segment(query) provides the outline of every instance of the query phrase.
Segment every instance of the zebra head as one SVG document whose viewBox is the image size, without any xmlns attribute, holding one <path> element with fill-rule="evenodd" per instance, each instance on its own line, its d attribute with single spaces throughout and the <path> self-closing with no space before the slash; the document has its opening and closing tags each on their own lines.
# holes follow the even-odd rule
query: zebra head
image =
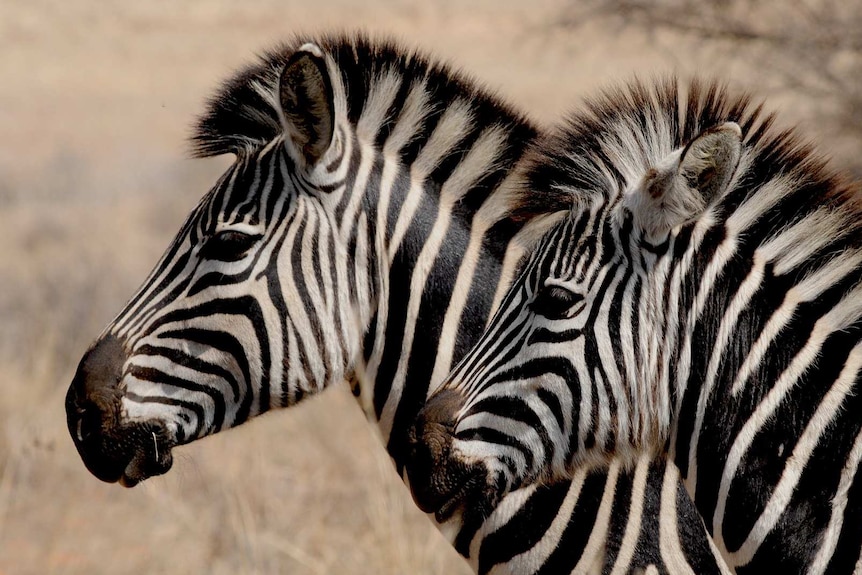
<svg viewBox="0 0 862 575">
<path fill-rule="evenodd" d="M 694 134 L 689 140 L 656 142 L 654 149 L 625 158 L 619 147 L 634 140 L 604 138 L 600 130 L 593 136 L 596 147 L 585 152 L 564 139 L 555 139 L 548 161 L 541 161 L 531 177 L 532 186 L 564 186 L 571 191 L 571 213 L 544 237 L 509 290 L 487 330 L 426 404 L 412 431 L 413 459 L 408 466 L 417 500 L 424 509 L 445 515 L 464 501 L 485 500 L 490 509 L 510 489 L 571 476 L 573 467 L 605 463 L 611 455 L 634 461 L 639 454 L 659 452 L 666 437 L 671 402 L 659 384 L 654 359 L 662 353 L 657 309 L 663 305 L 662 279 L 676 236 L 706 217 L 736 179 L 742 151 L 742 131 L 735 122 L 722 122 Z M 578 162 L 576 153 L 593 158 L 601 154 L 617 165 Z"/>
<path fill-rule="evenodd" d="M 74 441 L 88 469 L 102 480 L 130 485 L 170 469 L 172 447 L 241 423 L 272 407 L 289 405 L 333 381 L 343 381 L 363 322 L 367 320 L 375 287 L 368 282 L 368 221 L 350 221 L 355 212 L 343 185 L 354 142 L 347 137 L 345 97 L 330 60 L 317 45 L 307 44 L 283 54 L 272 54 L 263 64 L 238 77 L 225 93 L 243 97 L 215 99 L 208 115 L 202 118 L 196 138 L 201 156 L 232 152 L 237 159 L 196 207 L 145 283 L 82 358 L 66 398 L 67 422 Z M 259 110 L 269 107 L 271 114 L 263 118 Z"/>
</svg>

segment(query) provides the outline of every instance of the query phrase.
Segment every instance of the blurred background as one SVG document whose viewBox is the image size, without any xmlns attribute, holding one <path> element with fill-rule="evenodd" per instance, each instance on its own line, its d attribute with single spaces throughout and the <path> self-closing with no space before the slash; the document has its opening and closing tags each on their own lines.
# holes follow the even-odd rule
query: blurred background
<svg viewBox="0 0 862 575">
<path fill-rule="evenodd" d="M 796 125 L 843 169 L 862 175 L 862 2 L 858 0 L 719 0 L 709 3 L 686 0 L 629 1 L 389 0 L 276 0 L 170 2 L 6 0 L 0 3 L 0 444 L 0 575 L 60 573 L 314 573 L 467 573 L 465 565 L 411 501 L 370 428 L 344 389 L 334 389 L 289 411 L 269 414 L 240 428 L 177 450 L 173 472 L 130 490 L 101 483 L 84 470 L 65 428 L 63 397 L 80 356 L 144 278 L 188 212 L 226 166 L 229 159 L 187 160 L 186 138 L 194 116 L 220 81 L 266 46 L 297 33 L 360 29 L 391 36 L 452 62 L 546 125 L 599 87 L 631 77 L 672 73 L 716 76 L 766 99 L 785 125 Z"/>
</svg>

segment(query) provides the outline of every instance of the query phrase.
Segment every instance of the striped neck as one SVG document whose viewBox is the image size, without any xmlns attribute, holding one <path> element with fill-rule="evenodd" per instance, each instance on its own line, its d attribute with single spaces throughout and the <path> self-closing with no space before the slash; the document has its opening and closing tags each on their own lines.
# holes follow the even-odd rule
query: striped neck
<svg viewBox="0 0 862 575">
<path fill-rule="evenodd" d="M 477 338 L 509 281 L 526 245 L 540 233 L 514 216 L 514 202 L 521 185 L 521 160 L 533 137 L 526 125 L 472 125 L 466 103 L 447 106 L 412 163 L 399 162 L 404 156 L 388 150 L 389 140 L 371 160 L 360 160 L 357 180 L 368 182 L 358 217 L 351 218 L 364 230 L 375 259 L 367 266 L 373 274 L 375 301 L 366 326 L 352 383 L 353 390 L 369 417 L 376 421 L 393 457 L 399 462 L 406 431 L 427 397 Z"/>
</svg>

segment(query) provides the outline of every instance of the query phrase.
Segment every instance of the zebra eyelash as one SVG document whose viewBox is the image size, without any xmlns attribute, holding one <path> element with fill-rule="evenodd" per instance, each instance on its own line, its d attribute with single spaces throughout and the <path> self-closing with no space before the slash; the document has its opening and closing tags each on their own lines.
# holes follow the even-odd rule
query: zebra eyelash
<svg viewBox="0 0 862 575">
<path fill-rule="evenodd" d="M 570 317 L 585 305 L 585 295 L 574 291 L 565 286 L 558 284 L 543 285 L 537 292 L 534 300 L 530 303 L 530 307 L 533 312 L 542 316 L 548 319 L 555 320 L 565 319 Z"/>
<path fill-rule="evenodd" d="M 261 239 L 263 235 L 257 234 L 250 234 L 236 230 L 228 229 L 219 232 L 206 240 L 200 251 L 200 257 L 204 259 L 214 260 L 226 262 L 233 262 L 238 261 L 246 255 L 255 243 Z"/>
</svg>

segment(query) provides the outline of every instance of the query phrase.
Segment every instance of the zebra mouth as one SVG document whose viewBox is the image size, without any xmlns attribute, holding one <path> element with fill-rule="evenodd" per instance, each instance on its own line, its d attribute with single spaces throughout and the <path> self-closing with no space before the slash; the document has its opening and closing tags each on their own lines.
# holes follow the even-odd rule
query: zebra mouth
<svg viewBox="0 0 862 575">
<path fill-rule="evenodd" d="M 163 422 L 154 421 L 115 425 L 113 421 L 101 421 L 88 406 L 78 407 L 72 405 L 69 410 L 68 425 L 70 433 L 83 462 L 89 471 L 100 480 L 109 483 L 118 483 L 126 487 L 131 487 L 152 476 L 164 474 L 171 468 L 173 461 L 171 449 L 175 444 Z"/>
<path fill-rule="evenodd" d="M 483 470 L 476 469 L 475 472 L 468 476 L 448 494 L 442 495 L 435 506 L 436 510 L 430 509 L 426 510 L 430 513 L 432 510 L 438 523 L 442 523 L 451 518 L 457 510 L 465 506 L 468 500 L 472 500 L 477 495 L 481 496 L 487 482 L 486 475 Z"/>
<path fill-rule="evenodd" d="M 452 439 L 451 435 L 442 433 L 433 425 L 425 437 L 427 443 L 413 442 L 406 461 L 406 470 L 413 498 L 418 507 L 426 513 L 433 513 L 437 522 L 442 523 L 452 518 L 457 511 L 478 506 L 484 508 L 494 500 L 494 488 L 489 481 L 488 471 L 483 464 L 465 462 L 457 455 L 451 452 Z"/>
<path fill-rule="evenodd" d="M 152 446 L 141 446 L 134 454 L 123 470 L 117 481 L 122 486 L 128 488 L 133 487 L 142 481 L 151 477 L 167 473 L 172 467 L 173 459 L 170 445 L 155 432 L 150 431 Z"/>
</svg>

